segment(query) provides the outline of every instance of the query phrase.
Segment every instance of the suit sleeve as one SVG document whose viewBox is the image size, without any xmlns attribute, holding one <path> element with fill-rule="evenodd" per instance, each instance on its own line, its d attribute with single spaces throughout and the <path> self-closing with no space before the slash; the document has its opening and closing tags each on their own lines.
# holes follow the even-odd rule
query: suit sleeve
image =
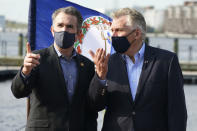
<svg viewBox="0 0 197 131">
<path fill-rule="evenodd" d="M 101 82 L 98 77 L 96 73 L 95 74 L 91 82 L 89 90 L 89 96 L 91 100 L 91 104 L 94 106 L 97 111 L 101 111 L 101 110 L 105 109 L 106 103 L 107 90 L 107 86 L 102 83 Z"/>
<path fill-rule="evenodd" d="M 168 131 L 186 131 L 187 117 L 187 111 L 186 107 L 184 91 L 183 84 L 183 77 L 181 69 L 179 64 L 178 59 L 176 55 L 175 54 L 171 61 L 168 74 L 168 129 L 169 127 Z"/>
<path fill-rule="evenodd" d="M 33 81 L 35 80 L 34 73 L 35 75 L 35 71 L 32 71 L 29 77 L 25 80 L 21 74 L 22 68 L 23 68 L 22 66 L 20 71 L 19 69 L 19 71 L 13 79 L 12 82 L 11 86 L 11 90 L 13 94 L 16 98 L 21 98 L 29 96 L 29 95 L 32 91 L 32 87 L 33 87 L 32 83 L 34 83 Z"/>
</svg>

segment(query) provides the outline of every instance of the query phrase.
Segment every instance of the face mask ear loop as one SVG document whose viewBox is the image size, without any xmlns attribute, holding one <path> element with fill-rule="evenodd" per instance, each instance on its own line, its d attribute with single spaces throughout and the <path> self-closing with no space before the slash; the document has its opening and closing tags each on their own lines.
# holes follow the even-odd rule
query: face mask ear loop
<svg viewBox="0 0 197 131">
<path fill-rule="evenodd" d="M 127 37 L 136 31 L 136 29 L 135 29 L 132 31 L 126 36 L 124 36 L 128 39 Z M 135 42 L 136 40 L 135 38 L 131 43 Z"/>
<path fill-rule="evenodd" d="M 136 29 L 135 29 L 132 31 L 127 35 L 124 37 L 127 37 L 136 31 Z"/>
</svg>

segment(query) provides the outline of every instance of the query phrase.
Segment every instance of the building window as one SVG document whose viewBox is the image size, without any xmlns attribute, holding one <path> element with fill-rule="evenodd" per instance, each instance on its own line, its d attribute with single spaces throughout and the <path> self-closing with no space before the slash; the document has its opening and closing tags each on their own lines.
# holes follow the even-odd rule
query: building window
<svg viewBox="0 0 197 131">
<path fill-rule="evenodd" d="M 168 8 L 167 13 L 168 15 L 168 19 L 172 19 L 173 17 L 173 8 L 171 7 L 172 8 Z"/>
<path fill-rule="evenodd" d="M 189 19 L 191 19 L 191 7 L 183 7 L 184 17 L 184 18 Z"/>
<path fill-rule="evenodd" d="M 181 7 L 175 7 L 175 18 L 179 19 L 180 17 L 181 19 Z"/>
<path fill-rule="evenodd" d="M 197 18 L 197 6 L 194 6 L 193 9 L 193 16 L 196 20 Z"/>
</svg>

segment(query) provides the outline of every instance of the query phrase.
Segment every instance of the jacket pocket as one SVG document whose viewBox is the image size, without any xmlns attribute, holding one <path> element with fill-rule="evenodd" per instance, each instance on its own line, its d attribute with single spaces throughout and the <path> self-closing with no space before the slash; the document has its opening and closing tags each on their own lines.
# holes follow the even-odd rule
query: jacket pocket
<svg viewBox="0 0 197 131">
<path fill-rule="evenodd" d="M 49 124 L 48 120 L 30 120 L 27 125 L 29 127 L 49 127 Z"/>
</svg>

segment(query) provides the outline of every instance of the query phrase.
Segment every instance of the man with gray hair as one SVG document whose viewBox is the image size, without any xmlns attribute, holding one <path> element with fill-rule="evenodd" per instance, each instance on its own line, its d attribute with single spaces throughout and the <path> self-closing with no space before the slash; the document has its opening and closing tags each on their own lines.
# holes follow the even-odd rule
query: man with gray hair
<svg viewBox="0 0 197 131">
<path fill-rule="evenodd" d="M 24 63 L 20 70 L 13 80 L 12 84 L 11 89 L 13 93 L 16 98 L 20 98 L 30 96 L 30 109 L 27 120 L 26 131 L 97 131 L 97 112 L 92 108 L 90 106 L 88 98 L 88 90 L 90 82 L 94 74 L 94 64 L 89 60 L 85 57 L 77 53 L 74 48 L 74 43 L 78 38 L 83 19 L 80 13 L 76 8 L 72 7 L 67 7 L 58 9 L 53 13 L 52 18 L 52 22 L 51 31 L 54 38 L 54 43 L 50 47 L 32 52 L 29 44 L 27 44 L 27 53 L 24 59 Z"/>
<path fill-rule="evenodd" d="M 95 53 L 91 51 L 90 52 L 96 67 L 96 72 L 91 82 L 89 90 L 89 95 L 93 105 L 95 105 L 98 111 L 106 109 L 102 131 L 186 131 L 187 113 L 183 85 L 183 78 L 181 69 L 176 54 L 168 51 L 152 47 L 144 43 L 146 32 L 146 23 L 144 18 L 140 13 L 133 9 L 127 8 L 117 10 L 113 15 L 113 21 L 111 26 L 112 34 L 112 44 L 117 53 L 110 56 L 106 55 L 104 49 L 98 49 Z"/>
</svg>

